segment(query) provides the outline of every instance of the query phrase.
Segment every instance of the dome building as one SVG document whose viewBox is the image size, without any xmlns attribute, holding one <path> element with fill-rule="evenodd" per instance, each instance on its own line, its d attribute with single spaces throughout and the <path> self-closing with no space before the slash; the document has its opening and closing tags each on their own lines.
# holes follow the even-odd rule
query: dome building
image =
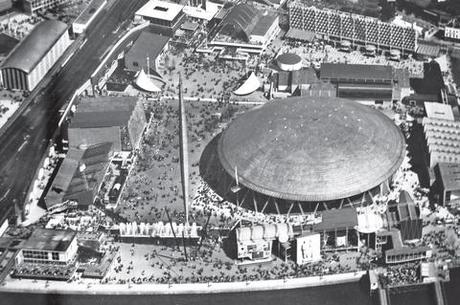
<svg viewBox="0 0 460 305">
<path fill-rule="evenodd" d="M 219 181 L 225 184 L 228 191 L 225 196 L 239 205 L 264 213 L 301 213 L 326 208 L 338 208 L 371 202 L 374 195 L 388 192 L 391 179 L 401 165 L 405 155 L 405 143 L 402 133 L 392 120 L 379 111 L 353 101 L 336 98 L 316 97 L 297 97 L 271 102 L 247 112 L 234 120 L 220 136 L 217 146 L 218 161 L 224 170 L 224 176 Z"/>
</svg>

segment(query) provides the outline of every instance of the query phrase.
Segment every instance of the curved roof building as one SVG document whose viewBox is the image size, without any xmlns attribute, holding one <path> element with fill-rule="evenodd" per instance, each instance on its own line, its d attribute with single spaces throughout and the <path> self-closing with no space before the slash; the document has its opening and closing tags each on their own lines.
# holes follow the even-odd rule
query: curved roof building
<svg viewBox="0 0 460 305">
<path fill-rule="evenodd" d="M 71 43 L 67 30 L 67 24 L 56 20 L 46 20 L 37 25 L 28 36 L 15 47 L 1 65 L 1 69 L 3 85 L 9 89 L 14 89 L 32 91 L 60 57 Z"/>
<path fill-rule="evenodd" d="M 241 38 L 245 40 L 249 40 L 250 35 L 258 20 L 258 12 L 256 8 L 245 3 L 241 3 L 232 8 L 232 10 L 225 17 L 222 21 L 221 26 L 221 32 L 230 36 L 243 36 L 239 38 Z"/>
<path fill-rule="evenodd" d="M 307 209 L 311 203 L 335 203 L 341 206 L 366 199 L 362 196 L 368 196 L 383 191 L 382 185 L 388 186 L 388 181 L 399 168 L 405 155 L 405 142 L 402 134 L 395 124 L 381 112 L 353 101 L 334 98 L 299 97 L 276 101 L 250 111 L 234 120 L 220 137 L 217 150 L 219 161 L 227 173 L 234 179 L 238 176 L 239 186 L 251 194 L 255 209 L 265 208 L 270 201 L 275 201 L 277 211 L 281 203 L 302 203 L 301 209 Z M 255 201 L 263 201 L 258 207 Z"/>
<path fill-rule="evenodd" d="M 67 31 L 67 25 L 61 21 L 55 20 L 46 20 L 37 25 L 32 31 L 12 52 L 5 60 L 2 65 L 2 68 L 13 68 L 21 70 L 29 74 L 61 37 L 63 33 Z"/>
</svg>

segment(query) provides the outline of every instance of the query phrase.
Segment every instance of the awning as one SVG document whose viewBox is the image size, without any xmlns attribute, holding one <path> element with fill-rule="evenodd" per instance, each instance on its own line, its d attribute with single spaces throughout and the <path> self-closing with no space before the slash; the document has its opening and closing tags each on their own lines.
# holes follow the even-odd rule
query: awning
<svg viewBox="0 0 460 305">
<path fill-rule="evenodd" d="M 260 86 L 260 83 L 254 72 L 251 72 L 250 76 L 248 78 L 238 89 L 233 92 L 236 95 L 247 95 L 252 93 L 257 90 Z"/>
<path fill-rule="evenodd" d="M 290 28 L 286 34 L 286 37 L 292 39 L 298 40 L 311 42 L 312 41 L 315 39 L 315 34 L 314 32 L 302 30 L 294 28 Z"/>
<path fill-rule="evenodd" d="M 135 83 L 137 86 L 143 90 L 150 92 L 161 92 L 161 89 L 156 86 L 152 81 L 146 74 L 142 69 L 138 74 L 136 78 Z"/>
</svg>

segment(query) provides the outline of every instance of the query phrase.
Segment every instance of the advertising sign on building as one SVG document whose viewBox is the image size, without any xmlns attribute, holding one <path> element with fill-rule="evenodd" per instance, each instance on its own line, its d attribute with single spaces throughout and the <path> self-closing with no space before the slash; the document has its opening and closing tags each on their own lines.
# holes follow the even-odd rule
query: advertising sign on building
<svg viewBox="0 0 460 305">
<path fill-rule="evenodd" d="M 305 235 L 297 238 L 296 261 L 298 265 L 302 265 L 308 263 L 318 261 L 321 259 L 320 248 L 321 243 L 320 240 L 320 233 L 310 233 L 312 234 Z"/>
</svg>

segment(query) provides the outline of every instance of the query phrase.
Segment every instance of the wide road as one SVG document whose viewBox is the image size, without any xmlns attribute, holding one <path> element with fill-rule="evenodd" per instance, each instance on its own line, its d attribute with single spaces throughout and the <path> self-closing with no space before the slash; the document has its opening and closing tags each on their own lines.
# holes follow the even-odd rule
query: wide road
<svg viewBox="0 0 460 305">
<path fill-rule="evenodd" d="M 87 81 L 100 63 L 103 56 L 120 37 L 121 33 L 126 29 L 136 10 L 140 8 L 148 0 L 109 0 L 109 7 L 102 11 L 98 17 L 91 25 L 87 32 L 87 41 L 52 79 L 44 89 L 34 91 L 29 98 L 33 101 L 25 110 L 22 115 L 17 118 L 0 137 L 0 221 L 11 213 L 13 208 L 22 209 L 26 196 L 27 191 L 33 180 L 36 168 L 46 152 L 47 147 L 56 130 L 60 116 L 59 112 L 75 91 Z"/>
</svg>

